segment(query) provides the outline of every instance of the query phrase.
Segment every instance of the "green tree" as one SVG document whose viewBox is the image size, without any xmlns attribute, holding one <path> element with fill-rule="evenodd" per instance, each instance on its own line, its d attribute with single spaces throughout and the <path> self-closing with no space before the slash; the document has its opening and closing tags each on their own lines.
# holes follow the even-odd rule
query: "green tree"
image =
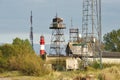
<svg viewBox="0 0 120 80">
<path fill-rule="evenodd" d="M 2 56 L 2 51 L 0 49 L 0 59 Z"/>
<path fill-rule="evenodd" d="M 31 45 L 28 39 L 22 40 L 20 38 L 16 38 L 12 41 L 14 42 L 12 43 L 16 49 L 16 51 L 20 51 L 16 53 L 22 54 L 27 53 L 25 54 L 30 53 L 35 53 L 34 50 L 33 50 Z"/>
<path fill-rule="evenodd" d="M 7 58 L 16 54 L 15 51 L 15 49 L 13 45 L 9 44 L 5 44 L 1 46 L 0 49 L 2 53 L 2 56 L 5 58 Z"/>
<path fill-rule="evenodd" d="M 114 30 L 109 33 L 105 34 L 103 38 L 104 38 L 105 50 L 110 51 L 116 52 L 120 52 L 120 29 L 116 30 Z"/>
</svg>

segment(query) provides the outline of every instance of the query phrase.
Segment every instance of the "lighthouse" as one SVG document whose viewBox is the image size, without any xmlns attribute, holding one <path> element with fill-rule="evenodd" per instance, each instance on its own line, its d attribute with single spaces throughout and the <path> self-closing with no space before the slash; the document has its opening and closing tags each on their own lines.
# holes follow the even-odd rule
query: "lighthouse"
<svg viewBox="0 0 120 80">
<path fill-rule="evenodd" d="M 45 43 L 44 36 L 42 34 L 40 37 L 40 54 L 41 56 L 45 54 Z"/>
</svg>

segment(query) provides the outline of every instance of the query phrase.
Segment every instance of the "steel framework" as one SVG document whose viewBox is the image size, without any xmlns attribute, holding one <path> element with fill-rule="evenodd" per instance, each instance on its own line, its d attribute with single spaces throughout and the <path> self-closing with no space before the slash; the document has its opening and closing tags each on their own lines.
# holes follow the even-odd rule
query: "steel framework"
<svg viewBox="0 0 120 80">
<path fill-rule="evenodd" d="M 102 57 L 100 45 L 101 45 L 101 0 L 83 0 L 83 10 L 82 25 L 82 33 L 83 43 L 85 44 L 84 47 L 86 48 L 90 48 L 88 49 L 92 50 L 93 58 L 94 61 L 96 59 L 94 58 L 99 58 L 101 66 L 100 64 L 101 69 L 102 67 Z M 84 66 L 87 66 L 89 64 L 88 61 L 88 57 L 89 53 L 87 50 L 85 54 L 83 57 Z"/>
<path fill-rule="evenodd" d="M 65 51 L 65 46 L 64 45 L 65 41 L 64 36 L 64 29 L 66 28 L 64 22 L 63 24 L 63 19 L 56 16 L 53 20 L 52 25 L 51 23 L 50 29 L 52 29 L 51 43 L 50 46 L 50 55 L 58 55 L 56 56 L 64 55 Z"/>
<path fill-rule="evenodd" d="M 79 29 L 77 28 L 70 28 L 69 30 L 70 38 L 70 42 L 77 42 L 79 39 Z"/>
</svg>

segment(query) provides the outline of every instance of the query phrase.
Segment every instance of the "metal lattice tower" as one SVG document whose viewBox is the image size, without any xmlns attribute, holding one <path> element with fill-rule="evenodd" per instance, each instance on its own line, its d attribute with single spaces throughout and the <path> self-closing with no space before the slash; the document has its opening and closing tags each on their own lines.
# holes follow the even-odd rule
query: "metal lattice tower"
<svg viewBox="0 0 120 80">
<path fill-rule="evenodd" d="M 64 42 L 65 44 L 64 33 L 64 29 L 66 28 L 64 22 L 63 24 L 63 19 L 56 16 L 57 17 L 53 18 L 53 21 L 50 27 L 50 29 L 52 29 L 51 43 L 50 46 L 50 55 L 55 55 L 59 56 L 64 54 L 65 53 L 65 49 Z"/>
<path fill-rule="evenodd" d="M 93 59 L 94 60 L 96 59 L 94 58 L 98 58 L 100 59 L 100 63 L 102 63 L 102 61 L 101 56 L 102 58 L 100 46 L 101 44 L 101 0 L 83 0 L 83 10 L 82 25 L 82 34 L 83 42 L 85 45 L 84 47 L 87 49 L 87 48 L 92 51 Z M 87 51 L 86 52 L 83 59 L 84 61 L 84 65 L 88 65 L 88 58 L 89 52 Z"/>
<path fill-rule="evenodd" d="M 71 28 L 69 30 L 69 36 L 70 42 L 77 42 L 79 39 L 79 30 L 80 29 L 76 28 L 73 27 L 72 18 L 71 19 Z"/>
<path fill-rule="evenodd" d="M 70 42 L 77 42 L 79 39 L 79 29 L 77 28 L 70 28 L 69 30 L 70 38 Z"/>
</svg>

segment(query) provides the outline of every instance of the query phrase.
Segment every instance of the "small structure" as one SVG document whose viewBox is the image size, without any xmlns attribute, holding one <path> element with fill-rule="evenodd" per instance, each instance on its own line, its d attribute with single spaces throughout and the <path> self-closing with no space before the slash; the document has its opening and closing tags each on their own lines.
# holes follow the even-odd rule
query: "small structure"
<svg viewBox="0 0 120 80">
<path fill-rule="evenodd" d="M 70 59 L 66 59 L 66 70 L 72 70 L 70 69 L 74 70 L 79 69 L 79 65 L 77 59 L 71 58 Z"/>
</svg>

